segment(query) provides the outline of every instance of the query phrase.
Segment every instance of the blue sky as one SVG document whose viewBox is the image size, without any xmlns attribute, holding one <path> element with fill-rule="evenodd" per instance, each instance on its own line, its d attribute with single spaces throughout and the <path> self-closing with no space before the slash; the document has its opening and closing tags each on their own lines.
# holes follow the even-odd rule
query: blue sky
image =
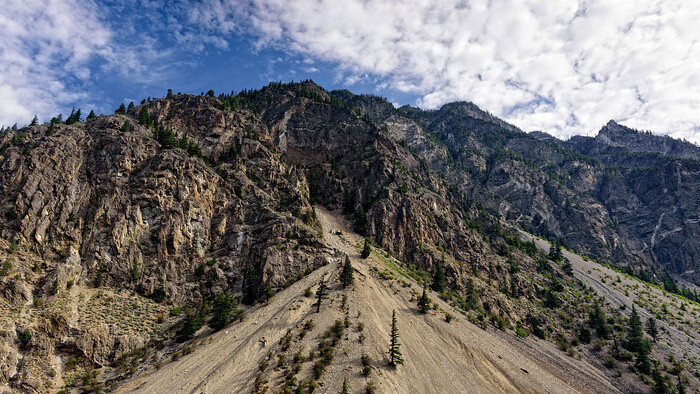
<svg viewBox="0 0 700 394">
<path fill-rule="evenodd" d="M 135 0 L 130 2 L 81 0 L 3 0 L 0 19 L 0 124 L 27 123 L 36 113 L 43 121 L 74 106 L 109 113 L 122 102 L 163 96 L 168 88 L 193 94 L 212 89 L 218 92 L 260 87 L 271 81 L 312 79 L 328 89 L 345 88 L 357 93 L 372 93 L 384 96 L 394 103 L 436 108 L 449 101 L 467 100 L 527 131 L 542 130 L 564 139 L 576 134 L 594 134 L 611 118 L 629 126 L 700 143 L 700 33 L 696 26 L 700 10 L 691 3 L 668 0 L 562 0 L 555 2 L 516 0 L 446 0 L 439 2 L 424 0 Z"/>
<path fill-rule="evenodd" d="M 168 89 L 178 92 L 197 94 L 213 89 L 218 93 L 260 88 L 272 81 L 296 81 L 311 79 L 328 90 L 350 88 L 357 93 L 370 93 L 384 96 L 397 104 L 415 104 L 420 95 L 381 89 L 377 84 L 378 78 L 368 75 L 349 86 L 337 71 L 339 63 L 314 58 L 269 47 L 259 48 L 254 46 L 255 38 L 245 34 L 229 37 L 227 48 L 209 47 L 199 53 L 190 53 L 186 50 L 176 54 L 179 64 L 173 64 L 159 74 L 160 78 L 149 81 L 134 81 L 117 74 L 99 73 L 91 88 L 105 100 L 104 112 L 116 107 L 119 103 L 133 101 L 137 103 L 142 99 L 148 97 L 163 97 Z"/>
</svg>

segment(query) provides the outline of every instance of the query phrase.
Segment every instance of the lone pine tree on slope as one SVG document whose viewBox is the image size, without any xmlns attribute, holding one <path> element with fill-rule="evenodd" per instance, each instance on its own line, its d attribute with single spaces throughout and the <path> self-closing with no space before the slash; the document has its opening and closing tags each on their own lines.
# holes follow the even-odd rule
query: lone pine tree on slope
<svg viewBox="0 0 700 394">
<path fill-rule="evenodd" d="M 365 239 L 363 249 L 361 252 L 361 258 L 364 259 L 368 258 L 371 253 L 371 247 L 367 239 Z"/>
<path fill-rule="evenodd" d="M 320 313 L 321 303 L 322 303 L 322 299 L 325 298 L 326 294 L 327 287 L 325 281 L 325 275 L 321 280 L 317 292 L 316 313 Z"/>
<path fill-rule="evenodd" d="M 354 269 L 351 264 L 350 258 L 346 255 L 345 260 L 339 279 L 343 288 L 346 288 L 353 284 L 354 280 Z"/>
<path fill-rule="evenodd" d="M 342 389 L 341 394 L 349 394 L 349 391 L 347 381 L 347 374 L 344 379 Z"/>
<path fill-rule="evenodd" d="M 549 259 L 555 262 L 560 262 L 563 257 L 562 250 L 561 246 L 558 241 L 555 241 L 555 242 L 551 244 L 550 249 L 548 256 Z"/>
<path fill-rule="evenodd" d="M 400 345 L 398 341 L 399 335 L 397 326 L 397 322 L 395 310 L 392 310 L 392 322 L 390 338 L 390 347 L 389 351 L 390 359 L 390 365 L 394 367 L 398 365 L 403 365 L 404 361 L 401 353 L 399 349 Z"/>
<path fill-rule="evenodd" d="M 418 306 L 421 313 L 427 313 L 430 308 L 431 301 L 427 294 L 427 290 L 424 286 L 423 292 L 421 296 L 418 300 Z"/>
</svg>

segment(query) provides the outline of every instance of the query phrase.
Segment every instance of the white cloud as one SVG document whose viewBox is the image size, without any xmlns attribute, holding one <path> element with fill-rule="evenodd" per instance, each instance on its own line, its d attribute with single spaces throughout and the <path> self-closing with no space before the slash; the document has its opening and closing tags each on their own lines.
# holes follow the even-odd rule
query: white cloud
<svg viewBox="0 0 700 394">
<path fill-rule="evenodd" d="M 129 18 L 150 17 L 158 14 L 148 13 L 126 16 L 122 9 L 101 8 L 91 0 L 4 0 L 0 10 L 0 114 L 0 124 L 9 125 L 16 122 L 23 125 L 28 123 L 36 113 L 43 122 L 61 112 L 70 111 L 70 107 L 77 104 L 88 104 L 96 110 L 105 109 L 106 103 L 95 91 L 94 81 L 100 76 L 108 74 L 126 78 L 133 82 L 152 82 L 158 79 L 164 68 L 162 60 L 172 53 L 171 49 L 157 49 L 160 45 L 155 37 L 137 30 Z M 161 8 L 164 4 L 154 3 L 149 4 L 144 1 L 142 6 L 151 10 Z M 97 16 L 104 16 L 120 26 L 118 31 Z"/>
<path fill-rule="evenodd" d="M 469 100 L 526 130 L 541 129 L 565 138 L 575 134 L 593 134 L 611 118 L 633 127 L 652 130 L 700 142 L 700 32 L 696 25 L 700 17 L 700 9 L 691 2 L 636 0 L 609 1 L 605 0 L 518 1 L 404 0 L 255 0 L 243 5 L 237 0 L 207 0 L 200 11 L 210 30 L 220 25 L 222 32 L 230 32 L 234 21 L 246 20 L 260 38 L 260 45 L 277 45 L 314 58 L 339 62 L 346 81 L 352 82 L 369 73 L 379 76 L 392 89 L 421 95 L 420 105 L 431 109 L 452 100 Z"/>
<path fill-rule="evenodd" d="M 700 142 L 700 31 L 697 27 L 700 10 L 690 2 L 667 0 L 561 0 L 553 2 L 517 0 L 314 0 L 201 0 L 194 3 L 186 1 L 139 0 L 139 9 L 117 2 L 97 5 L 91 0 L 4 0 L 0 14 L 0 124 L 28 122 L 36 112 L 43 120 L 75 102 L 100 102 L 87 86 L 97 73 L 110 73 L 151 84 L 174 67 L 191 66 L 208 50 L 231 51 L 230 38 L 253 34 L 257 40 L 253 48 L 273 47 L 303 60 L 298 69 L 318 70 L 317 60 L 337 62 L 336 80 L 348 86 L 370 81 L 380 88 L 419 96 L 418 105 L 431 109 L 449 101 L 468 100 L 526 130 L 543 130 L 564 138 L 577 134 L 593 134 L 611 118 L 627 125 Z M 267 73 L 270 79 L 281 79 L 269 64 Z"/>
<path fill-rule="evenodd" d="M 104 50 L 110 39 L 110 33 L 94 16 L 94 3 L 74 0 L 6 0 L 0 8 L 0 93 L 3 103 L 0 107 L 0 124 L 8 125 L 15 122 L 28 123 L 36 113 L 43 119 L 55 114 L 60 105 L 77 101 L 86 98 L 86 93 L 67 88 L 68 84 L 90 78 L 91 71 L 86 65 L 95 51 Z"/>
</svg>

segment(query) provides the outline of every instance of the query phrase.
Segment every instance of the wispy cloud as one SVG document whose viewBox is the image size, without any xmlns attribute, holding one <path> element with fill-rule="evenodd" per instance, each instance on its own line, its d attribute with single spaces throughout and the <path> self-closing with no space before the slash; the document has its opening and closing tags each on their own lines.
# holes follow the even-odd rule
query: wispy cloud
<svg viewBox="0 0 700 394">
<path fill-rule="evenodd" d="M 162 14 L 132 14 L 128 16 L 119 12 L 119 8 L 104 8 L 90 0 L 6 0 L 0 8 L 0 99 L 0 124 L 28 123 L 36 113 L 43 121 L 77 104 L 88 104 L 97 109 L 103 105 L 93 85 L 95 80 L 105 75 L 113 75 L 137 82 L 154 81 L 165 68 L 163 60 L 173 52 L 162 46 L 154 36 L 136 29 L 136 18 Z M 105 20 L 116 21 L 118 29 Z M 154 5 L 163 8 L 163 3 Z M 149 6 L 145 0 L 143 6 Z"/>
<path fill-rule="evenodd" d="M 176 67 L 191 67 L 210 51 L 238 56 L 230 43 L 243 37 L 253 39 L 253 51 L 273 49 L 293 62 L 278 71 L 270 61 L 262 73 L 275 80 L 299 72 L 324 72 L 322 64 L 336 63 L 336 82 L 349 85 L 371 81 L 382 89 L 420 97 L 417 104 L 430 109 L 449 101 L 468 100 L 526 130 L 543 130 L 565 138 L 575 134 L 593 134 L 611 118 L 633 127 L 652 130 L 700 142 L 700 34 L 696 26 L 700 10 L 691 3 L 668 0 L 565 0 L 544 3 L 532 0 L 445 0 L 438 2 L 427 0 L 212 0 L 189 1 L 139 0 L 138 6 L 114 0 L 95 3 L 90 0 L 5 0 L 0 10 L 0 110 L 0 125 L 30 119 L 36 112 L 44 119 L 70 103 L 100 101 L 87 86 L 99 75 L 114 74 L 145 84 L 167 77 Z"/>
<path fill-rule="evenodd" d="M 0 93 L 3 103 L 0 107 L 0 123 L 7 124 L 24 119 L 28 122 L 37 113 L 43 117 L 49 116 L 56 108 L 56 104 L 74 102 L 85 97 L 84 93 L 73 87 L 90 77 L 91 71 L 86 65 L 91 59 L 94 53 L 105 50 L 110 39 L 110 32 L 94 16 L 94 4 L 75 0 L 6 0 L 0 8 Z"/>
<path fill-rule="evenodd" d="M 527 130 L 542 129 L 564 138 L 576 134 L 592 134 L 611 117 L 636 128 L 653 130 L 700 141 L 700 35 L 696 25 L 700 17 L 700 8 L 689 2 L 663 1 L 608 1 L 604 0 L 543 2 L 539 1 L 475 1 L 447 0 L 443 1 L 325 0 L 310 2 L 303 0 L 256 0 L 243 4 L 233 0 L 205 1 L 198 11 L 209 31 L 220 25 L 222 32 L 231 31 L 232 20 L 244 21 L 259 37 L 260 45 L 279 45 L 313 58 L 339 62 L 349 82 L 366 73 L 380 76 L 392 89 L 421 95 L 420 105 L 431 109 L 451 100 L 469 100 Z"/>
</svg>

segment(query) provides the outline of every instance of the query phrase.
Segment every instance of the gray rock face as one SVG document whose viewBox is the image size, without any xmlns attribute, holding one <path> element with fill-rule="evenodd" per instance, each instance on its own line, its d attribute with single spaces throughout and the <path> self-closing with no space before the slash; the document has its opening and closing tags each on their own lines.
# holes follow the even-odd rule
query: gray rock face
<svg viewBox="0 0 700 394">
<path fill-rule="evenodd" d="M 277 287 L 335 258 L 322 243 L 311 205 L 307 179 L 296 165 L 283 162 L 272 142 L 272 131 L 248 111 L 223 111 L 217 99 L 184 95 L 147 104 L 147 112 L 172 128 L 179 139 L 185 134 L 211 160 L 210 164 L 182 149 L 164 149 L 154 137 L 153 127 L 142 126 L 132 115 L 101 116 L 89 122 L 57 126 L 50 136 L 47 125 L 24 128 L 25 143 L 12 145 L 13 132 L 0 136 L 0 147 L 9 142 L 0 153 L 0 240 L 4 240 L 0 261 L 14 261 L 6 277 L 0 277 L 2 299 L 13 307 L 52 311 L 51 317 L 31 312 L 23 326 L 7 327 L 16 336 L 29 331 L 32 342 L 23 348 L 8 336 L 0 340 L 0 356 L 8 361 L 0 372 L 0 383 L 13 382 L 42 391 L 50 368 L 55 368 L 57 352 L 68 351 L 97 366 L 107 365 L 119 356 L 144 346 L 152 337 L 149 332 L 120 333 L 117 322 L 88 325 L 77 320 L 74 310 L 58 308 L 62 302 L 81 303 L 74 297 L 64 301 L 67 287 L 76 286 L 80 294 L 94 286 L 130 291 L 178 305 L 190 305 L 223 291 L 241 295 L 245 286 L 251 298 L 259 297 L 266 286 Z M 23 364 L 19 353 L 41 363 Z M 47 299 L 47 307 L 30 305 L 37 299 Z M 121 129 L 127 120 L 134 126 L 129 132 Z"/>
<path fill-rule="evenodd" d="M 596 144 L 602 148 L 609 147 L 623 147 L 632 152 L 647 153 L 656 153 L 669 157 L 685 159 L 700 159 L 700 147 L 688 142 L 677 140 L 667 136 L 659 136 L 653 135 L 649 132 L 641 132 L 621 125 L 611 120 L 601 129 L 595 139 Z"/>
<path fill-rule="evenodd" d="M 32 126 L 0 136 L 0 261 L 13 261 L 10 271 L 0 279 L 0 306 L 10 317 L 0 342 L 0 383 L 37 391 L 59 381 L 48 376 L 66 376 L 65 358 L 76 355 L 88 366 L 105 366 L 156 339 L 170 338 L 177 319 L 166 319 L 169 307 L 196 305 L 224 291 L 251 301 L 323 264 L 339 262 L 341 257 L 325 247 L 312 204 L 344 211 L 355 224 L 355 229 L 416 269 L 430 273 L 443 266 L 448 287 L 473 298 L 477 292 L 540 296 L 547 285 L 510 272 L 505 261 L 515 257 L 528 272 L 535 272 L 535 259 L 505 244 L 511 239 L 492 217 L 497 217 L 600 258 L 646 267 L 664 268 L 691 281 L 700 282 L 698 199 L 700 169 L 697 162 L 671 153 L 693 151 L 624 136 L 612 124 L 600 139 L 578 139 L 566 142 L 525 133 L 468 103 L 453 103 L 433 112 L 407 107 L 396 109 L 384 99 L 341 92 L 327 92 L 311 82 L 288 85 L 273 84 L 261 90 L 220 99 L 180 94 L 138 106 L 128 114 L 104 116 L 71 125 L 58 124 L 50 135 L 48 125 Z M 527 311 L 500 294 L 489 305 L 489 312 L 520 320 Z M 165 130 L 138 122 L 144 110 Z M 472 279 L 483 273 L 488 285 L 476 288 Z M 168 128 L 174 132 L 170 141 L 162 135 Z M 109 309 L 130 319 L 117 320 Z M 132 130 L 122 128 L 128 120 Z"/>
<path fill-rule="evenodd" d="M 699 196 L 698 189 L 700 148 L 689 143 L 633 130 L 611 121 L 602 129 L 597 137 L 575 137 L 568 141 L 561 141 L 541 132 L 527 134 L 480 110 L 470 103 L 451 103 L 436 111 L 423 111 L 405 106 L 377 121 L 387 126 L 390 136 L 408 147 L 451 184 L 492 213 L 529 231 L 560 240 L 569 246 L 596 257 L 646 270 L 652 267 L 658 272 L 667 271 L 690 282 L 700 283 L 700 261 L 698 235 Z"/>
<path fill-rule="evenodd" d="M 203 161 L 179 149 L 162 149 L 152 136 L 152 131 L 139 124 L 128 134 L 120 130 L 127 116 L 101 117 L 94 121 L 76 126 L 59 126 L 53 136 L 43 136 L 46 126 L 33 127 L 28 152 L 12 146 L 3 153 L 0 180 L 3 211 L 8 220 L 2 235 L 47 258 L 56 258 L 62 261 L 56 274 L 63 283 L 71 279 L 89 283 L 102 268 L 108 281 L 125 282 L 138 270 L 134 286 L 147 286 L 162 281 L 178 284 L 188 281 L 193 267 L 186 260 L 225 255 L 225 264 L 263 266 L 278 258 L 284 260 L 288 254 L 297 258 L 308 254 L 304 249 L 292 250 L 295 244 L 318 245 L 313 228 L 301 223 L 291 215 L 278 212 L 279 199 L 291 200 L 289 210 L 311 211 L 303 194 L 307 188 L 305 179 L 294 174 L 294 169 L 282 163 L 269 150 L 271 138 L 268 130 L 246 113 L 217 111 L 214 99 L 182 95 L 172 100 L 153 103 L 149 109 L 157 117 L 171 117 L 170 124 L 179 135 L 185 134 L 202 147 L 202 152 L 217 162 L 232 150 L 236 153 L 220 166 L 218 174 Z M 174 267 L 160 264 L 164 259 L 178 261 Z M 275 277 L 278 286 L 284 277 Z M 168 294 L 174 298 L 188 294 Z"/>
</svg>

